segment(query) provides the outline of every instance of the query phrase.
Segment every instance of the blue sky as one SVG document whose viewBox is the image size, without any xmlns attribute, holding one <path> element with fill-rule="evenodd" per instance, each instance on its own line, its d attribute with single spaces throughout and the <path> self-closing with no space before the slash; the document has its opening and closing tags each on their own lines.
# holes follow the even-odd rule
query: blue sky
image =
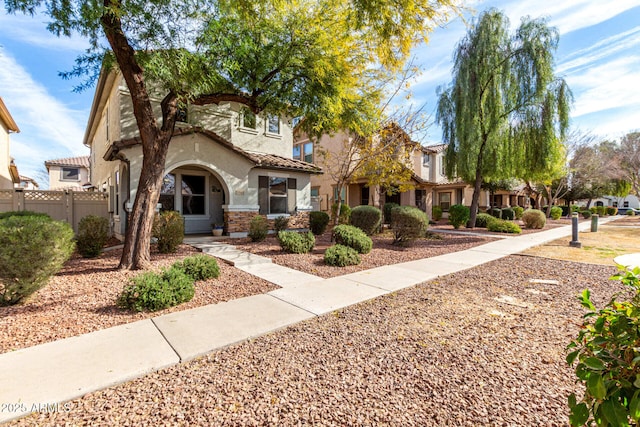
<svg viewBox="0 0 640 427">
<path fill-rule="evenodd" d="M 550 24 L 557 27 L 561 35 L 559 48 L 556 54 L 556 73 L 566 79 L 574 94 L 575 102 L 572 113 L 572 126 L 606 138 L 617 139 L 628 132 L 640 129 L 640 0 L 520 0 L 482 1 L 464 1 L 469 23 L 475 14 L 489 7 L 501 8 L 509 17 L 514 29 L 522 16 L 548 17 Z M 93 96 L 92 89 L 79 94 L 72 91 L 77 82 L 61 80 L 57 72 L 71 70 L 76 57 L 86 48 L 86 42 L 79 37 L 58 39 L 45 30 L 46 16 L 5 15 L 4 8 L 0 14 L 0 94 L 22 132 L 11 135 L 11 151 L 21 174 L 37 179 L 41 185 L 46 184 L 41 178 L 45 160 L 87 154 L 89 150 L 81 144 Z M 426 112 L 433 113 L 436 103 L 436 87 L 450 83 L 451 61 L 455 47 L 466 31 L 465 24 L 458 18 L 432 33 L 428 44 L 415 49 L 416 61 L 423 71 L 411 85 L 413 103 L 426 103 Z M 433 125 L 425 143 L 439 143 L 440 130 Z"/>
</svg>

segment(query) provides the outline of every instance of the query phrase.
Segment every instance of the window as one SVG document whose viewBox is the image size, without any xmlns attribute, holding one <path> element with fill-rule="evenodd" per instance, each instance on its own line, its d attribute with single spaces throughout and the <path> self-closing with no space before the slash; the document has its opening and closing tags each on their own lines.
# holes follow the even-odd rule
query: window
<svg viewBox="0 0 640 427">
<path fill-rule="evenodd" d="M 78 181 L 80 180 L 79 173 L 79 168 L 65 167 L 62 168 L 61 176 L 61 180 L 66 181 Z"/>
<path fill-rule="evenodd" d="M 278 116 L 273 115 L 269 115 L 267 118 L 267 133 L 274 134 L 280 134 L 280 121 Z"/>
<path fill-rule="evenodd" d="M 439 205 L 443 211 L 447 212 L 448 211 L 451 204 L 451 193 L 447 192 L 448 193 L 440 193 L 438 194 L 439 200 Z"/>
<path fill-rule="evenodd" d="M 422 155 L 422 160 L 423 166 L 429 166 L 430 158 L 430 154 L 425 152 L 423 152 Z"/>
<path fill-rule="evenodd" d="M 301 160 L 309 163 L 313 163 L 314 155 L 313 157 L 314 145 L 311 141 L 295 145 L 294 144 L 293 151 L 293 158 L 297 160 Z"/>
<path fill-rule="evenodd" d="M 205 215 L 205 177 L 200 175 L 181 175 L 181 182 L 182 206 L 182 215 Z"/>
<path fill-rule="evenodd" d="M 294 213 L 296 209 L 296 201 L 297 181 L 293 178 L 289 178 L 269 176 L 259 176 L 259 196 L 260 214 L 283 214 Z"/>
<path fill-rule="evenodd" d="M 300 160 L 301 160 L 301 145 L 294 145 L 293 148 L 293 159 Z"/>
<path fill-rule="evenodd" d="M 159 203 L 161 204 L 161 211 L 166 211 L 175 210 L 175 183 L 176 179 L 175 174 L 169 174 L 165 175 L 163 179 L 162 185 L 160 193 Z"/>
<path fill-rule="evenodd" d="M 629 201 L 624 201 L 623 203 L 623 207 L 625 208 L 629 208 Z"/>
<path fill-rule="evenodd" d="M 416 189 L 415 192 L 415 197 L 416 207 L 423 211 L 426 211 L 426 190 L 422 189 Z"/>
<path fill-rule="evenodd" d="M 247 108 L 243 108 L 241 112 L 240 119 L 240 123 L 241 127 L 247 128 L 250 129 L 256 129 L 256 116 L 251 110 Z"/>
<path fill-rule="evenodd" d="M 360 204 L 363 205 L 369 205 L 370 189 L 368 186 L 361 185 L 361 199 Z"/>
<path fill-rule="evenodd" d="M 119 201 L 120 181 L 120 172 L 116 170 L 115 175 L 115 192 L 114 190 L 115 204 L 114 209 L 115 211 L 115 215 L 119 215 Z"/>
<path fill-rule="evenodd" d="M 338 200 L 338 190 L 337 186 L 334 186 L 333 189 L 333 199 L 336 204 Z M 341 192 L 341 200 L 344 204 L 346 200 L 346 188 L 347 187 L 343 186 Z"/>
<path fill-rule="evenodd" d="M 503 205 L 503 196 L 501 195 L 493 195 L 491 198 L 491 206 L 501 208 Z"/>
<path fill-rule="evenodd" d="M 618 207 L 618 203 L 617 202 L 613 202 L 613 207 Z"/>
<path fill-rule="evenodd" d="M 440 159 L 440 173 L 442 176 L 446 176 L 445 163 L 445 161 L 444 156 L 441 156 Z"/>
<path fill-rule="evenodd" d="M 311 194 L 310 192 L 311 197 L 319 197 L 319 192 L 320 188 L 318 187 L 312 187 L 311 190 Z"/>
</svg>

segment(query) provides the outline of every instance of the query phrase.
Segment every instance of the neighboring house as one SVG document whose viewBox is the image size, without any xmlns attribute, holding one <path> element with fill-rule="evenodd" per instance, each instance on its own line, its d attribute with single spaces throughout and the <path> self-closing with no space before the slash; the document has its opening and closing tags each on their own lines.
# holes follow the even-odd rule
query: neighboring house
<svg viewBox="0 0 640 427">
<path fill-rule="evenodd" d="M 633 195 L 629 195 L 625 197 L 609 196 L 603 196 L 602 198 L 594 199 L 591 204 L 591 206 L 617 207 L 621 213 L 625 213 L 627 209 L 631 208 L 636 209 L 640 209 L 640 201 L 637 196 Z M 584 202 L 579 204 L 586 206 L 586 202 Z"/>
<path fill-rule="evenodd" d="M 234 236 L 247 235 L 251 218 L 261 213 L 271 220 L 281 216 L 290 216 L 290 227 L 306 228 L 308 224 L 308 212 L 312 210 L 310 195 L 310 175 L 321 173 L 321 169 L 309 163 L 292 158 L 293 140 L 290 120 L 275 116 L 255 115 L 238 103 L 229 103 L 207 106 L 190 106 L 182 112 L 169 147 L 165 167 L 165 175 L 159 202 L 159 210 L 177 210 L 184 216 L 186 233 L 209 233 L 213 224 L 224 224 L 225 233 Z M 83 143 L 90 148 L 91 184 L 101 191 L 109 192 L 109 207 L 116 235 L 121 237 L 125 234 L 127 214 L 135 200 L 142 164 L 142 148 L 132 110 L 131 98 L 121 75 L 115 71 L 101 73 L 98 83 Z M 162 99 L 154 99 L 158 108 Z"/>
<path fill-rule="evenodd" d="M 82 191 L 88 186 L 90 175 L 90 167 L 89 156 L 74 157 L 50 160 L 44 162 L 46 168 L 49 176 L 49 190 L 67 190 Z"/>
<path fill-rule="evenodd" d="M 20 182 L 20 178 L 17 167 L 10 155 L 10 133 L 16 133 L 20 131 L 18 127 L 0 96 L 0 189 L 12 189 L 14 185 Z"/>
<path fill-rule="evenodd" d="M 38 182 L 31 178 L 26 176 L 20 175 L 20 182 L 15 184 L 14 183 L 14 188 L 21 188 L 27 190 L 35 190 L 39 189 L 39 187 Z"/>
</svg>

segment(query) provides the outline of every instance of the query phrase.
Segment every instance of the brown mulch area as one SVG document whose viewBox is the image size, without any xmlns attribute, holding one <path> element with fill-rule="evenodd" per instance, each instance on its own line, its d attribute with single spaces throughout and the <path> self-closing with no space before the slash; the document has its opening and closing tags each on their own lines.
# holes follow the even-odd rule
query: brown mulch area
<svg viewBox="0 0 640 427">
<path fill-rule="evenodd" d="M 120 309 L 116 305 L 117 297 L 131 277 L 138 275 L 141 271 L 120 271 L 116 269 L 121 255 L 121 249 L 104 252 L 99 258 L 85 259 L 76 254 L 66 263 L 61 272 L 54 276 L 47 285 L 36 293 L 25 303 L 8 307 L 0 307 L 0 353 L 6 352 L 47 342 L 173 312 L 267 292 L 278 288 L 277 286 L 230 266 L 223 262 L 218 262 L 221 272 L 218 278 L 196 283 L 196 293 L 192 300 L 181 305 L 153 313 L 145 312 L 138 313 Z M 152 264 L 154 269 L 165 268 L 186 256 L 195 254 L 198 250 L 186 245 L 181 245 L 177 253 L 168 255 L 152 252 Z"/>
<path fill-rule="evenodd" d="M 622 286 L 607 279 L 616 268 L 531 257 L 512 256 L 451 275 L 291 326 L 283 330 L 214 353 L 72 401 L 69 412 L 39 414 L 17 421 L 15 425 L 120 425 L 124 426 L 147 425 L 257 425 L 470 426 L 568 426 L 567 395 L 580 390 L 572 370 L 565 362 L 566 346 L 576 335 L 584 312 L 575 296 L 588 287 L 599 308 Z M 559 279 L 559 285 L 531 283 L 531 279 Z M 496 298 L 511 296 L 521 305 L 497 302 Z"/>
</svg>

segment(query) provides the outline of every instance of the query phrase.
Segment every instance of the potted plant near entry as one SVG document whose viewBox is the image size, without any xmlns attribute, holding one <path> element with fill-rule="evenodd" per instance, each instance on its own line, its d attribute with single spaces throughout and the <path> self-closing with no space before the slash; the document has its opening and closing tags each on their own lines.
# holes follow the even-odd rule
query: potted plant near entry
<svg viewBox="0 0 640 427">
<path fill-rule="evenodd" d="M 219 224 L 212 223 L 211 226 L 212 226 L 212 230 L 213 236 L 222 236 L 223 230 L 223 225 Z"/>
</svg>

